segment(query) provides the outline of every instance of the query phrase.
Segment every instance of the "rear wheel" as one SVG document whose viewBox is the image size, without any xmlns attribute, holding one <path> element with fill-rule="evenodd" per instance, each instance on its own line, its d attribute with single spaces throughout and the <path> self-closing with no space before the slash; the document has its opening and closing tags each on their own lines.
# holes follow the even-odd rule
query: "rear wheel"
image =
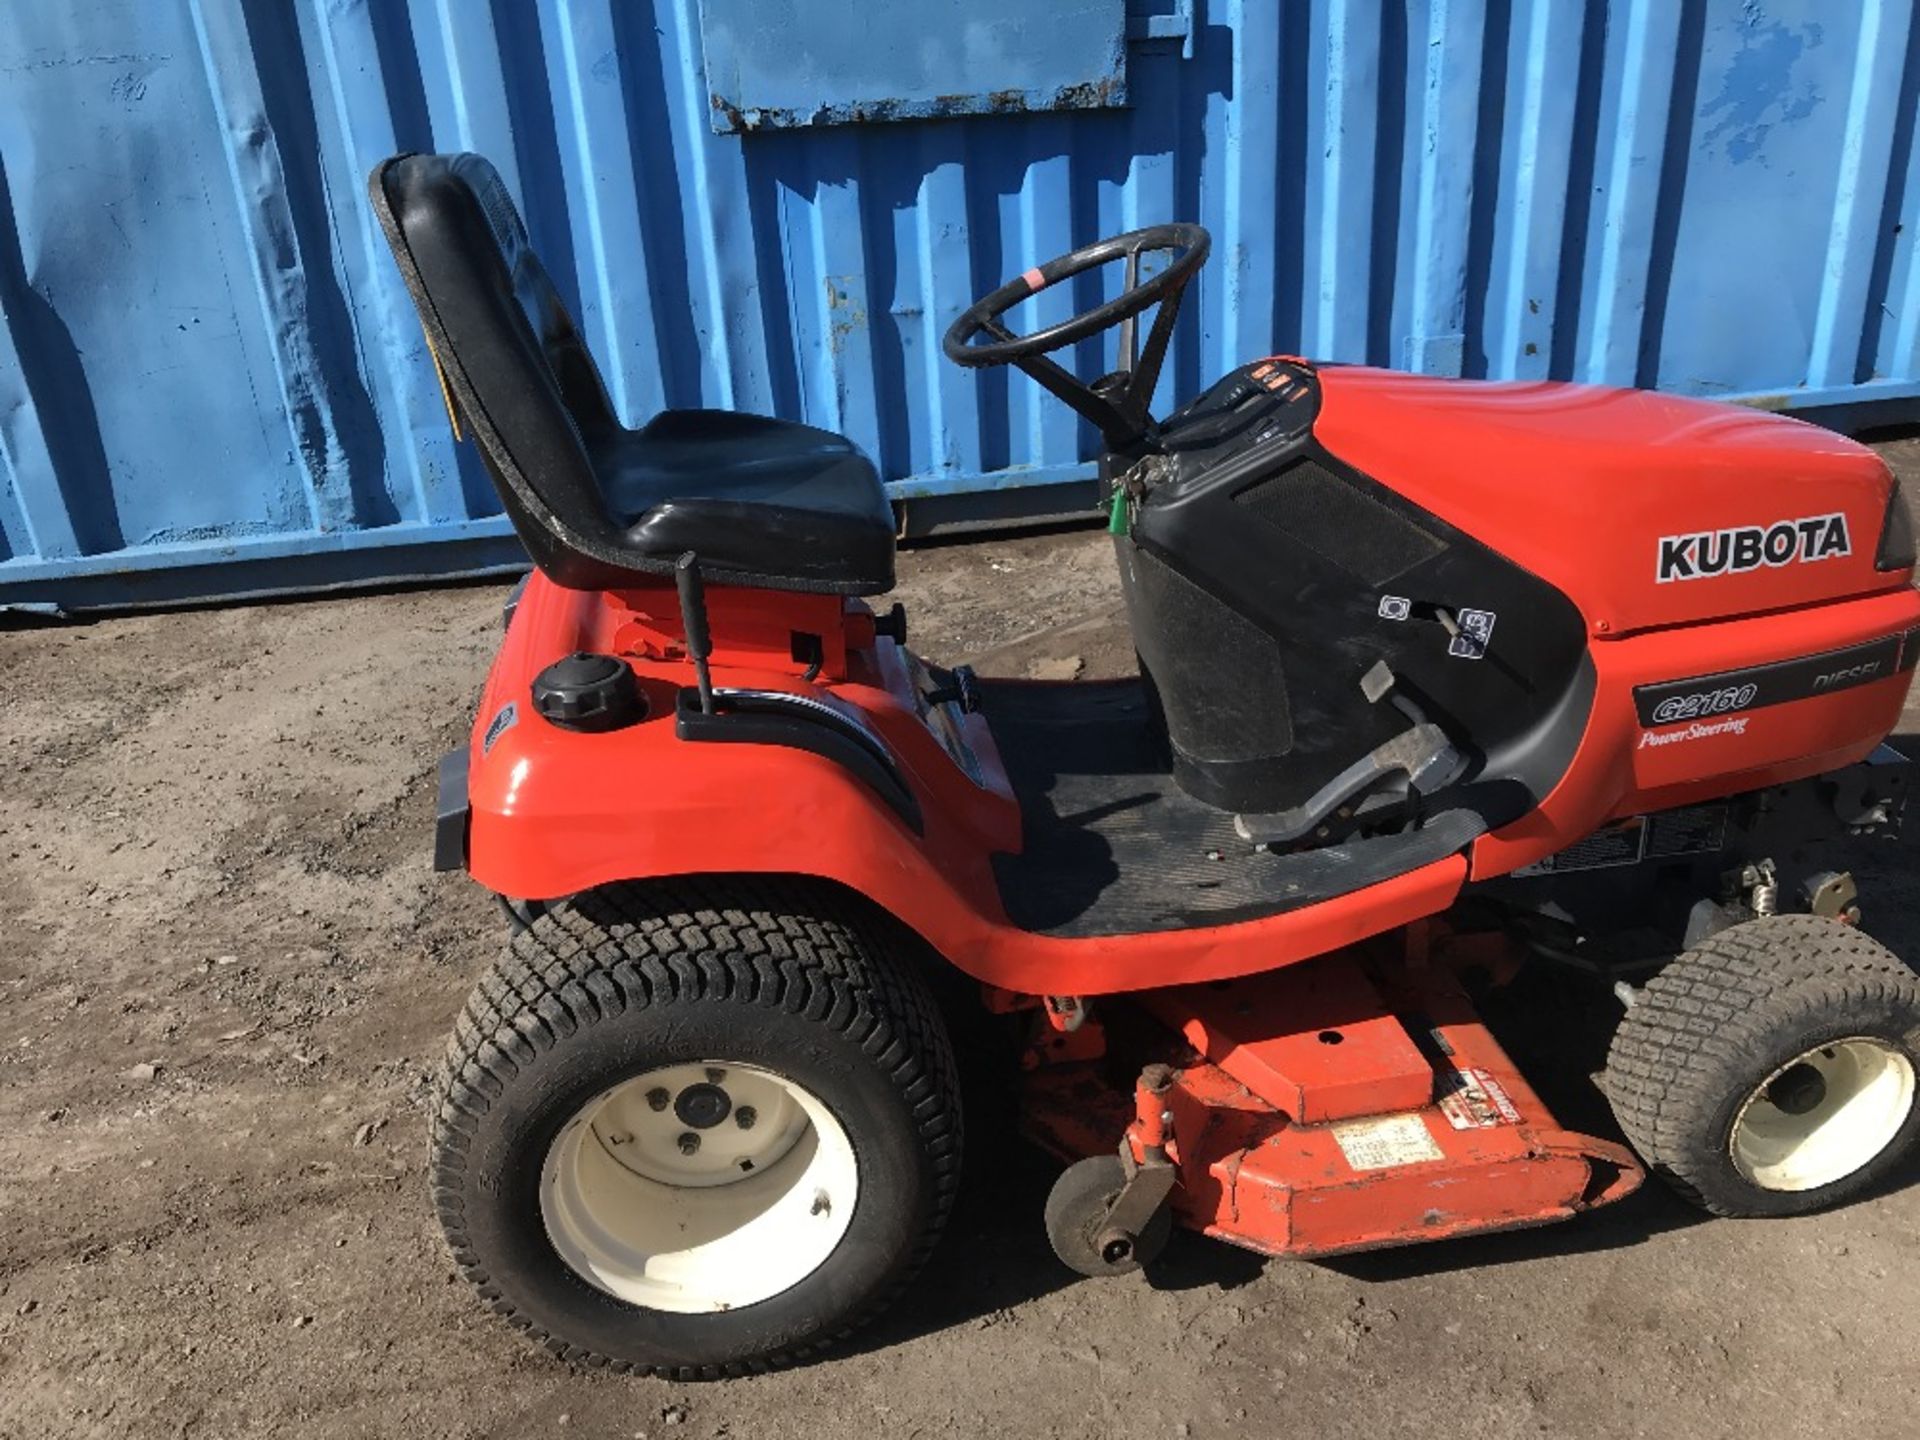
<svg viewBox="0 0 1920 1440">
<path fill-rule="evenodd" d="M 1857 930 L 1825 918 L 1792 914 L 1755 920 L 1717 933 L 1675 959 L 1646 986 L 1614 1035 L 1605 1083 L 1620 1125 L 1651 1168 L 1687 1199 L 1714 1214 L 1775 1217 L 1810 1212 L 1854 1198 L 1898 1166 L 1920 1136 L 1915 1076 L 1920 1076 L 1920 978 L 1899 959 Z"/>
<path fill-rule="evenodd" d="M 959 1108 L 948 1040 L 924 987 L 835 896 L 776 882 L 681 882 L 616 886 L 562 903 L 535 918 L 475 990 L 452 1040 L 433 1132 L 433 1196 L 459 1269 L 495 1310 L 567 1360 L 692 1377 L 770 1368 L 802 1358 L 872 1317 L 908 1280 L 937 1240 L 959 1176 Z"/>
</svg>

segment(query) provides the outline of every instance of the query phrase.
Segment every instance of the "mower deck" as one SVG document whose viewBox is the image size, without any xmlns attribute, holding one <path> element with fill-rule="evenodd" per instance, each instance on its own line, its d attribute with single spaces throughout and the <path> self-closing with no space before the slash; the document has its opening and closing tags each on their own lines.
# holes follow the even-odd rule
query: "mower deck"
<svg viewBox="0 0 1920 1440">
<path fill-rule="evenodd" d="M 982 705 L 1023 813 L 1022 853 L 992 857 L 1000 897 L 1010 919 L 1025 930 L 1066 937 L 1158 932 L 1227 924 L 1285 912 L 1367 887 L 1457 852 L 1485 829 L 1479 816 L 1463 809 L 1440 814 L 1419 831 L 1286 854 L 1263 853 L 1235 833 L 1233 814 L 1193 798 L 1177 786 L 1153 739 L 1145 687 L 1138 679 L 1062 684 L 993 681 L 982 686 Z"/>
<path fill-rule="evenodd" d="M 1425 962 L 1375 968 L 1351 951 L 1248 979 L 1143 993 L 1135 1003 L 1185 1044 L 1165 1054 L 1173 1073 L 1156 1103 L 1155 1142 L 1178 1170 L 1172 1202 L 1184 1225 L 1264 1254 L 1305 1257 L 1547 1223 L 1624 1198 L 1645 1176 L 1633 1154 L 1617 1143 L 1564 1131 L 1483 1024 L 1449 970 Z M 1052 1060 L 1037 1052 L 1027 1077 L 1026 1124 L 1037 1141 L 1066 1160 L 1100 1154 L 1123 1129 L 1139 1153 L 1142 1124 L 1110 1072 L 1118 1067 L 1104 1036 L 1074 1034 Z"/>
</svg>

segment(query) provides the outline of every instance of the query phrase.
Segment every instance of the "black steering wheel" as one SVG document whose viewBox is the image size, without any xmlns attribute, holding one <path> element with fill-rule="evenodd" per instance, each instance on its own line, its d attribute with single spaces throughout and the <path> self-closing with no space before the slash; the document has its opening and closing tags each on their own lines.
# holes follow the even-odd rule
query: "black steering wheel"
<svg viewBox="0 0 1920 1440">
<path fill-rule="evenodd" d="M 1030 269 L 974 303 L 956 319 L 943 338 L 946 357 L 967 368 L 1013 364 L 1093 423 L 1111 450 L 1125 448 L 1153 432 L 1154 423 L 1147 410 L 1166 355 L 1183 292 L 1211 250 L 1211 235 L 1198 224 L 1176 223 L 1140 229 L 1100 241 Z M 1117 298 L 1027 336 L 1015 336 L 999 319 L 1007 310 L 1045 289 L 1123 257 L 1127 265 L 1124 290 Z M 1117 324 L 1121 326 L 1119 368 L 1088 385 L 1047 357 L 1048 353 L 1077 343 Z M 1167 267 L 1144 280 L 1139 276 L 1141 255 L 1169 251 L 1174 255 Z M 1142 349 L 1135 355 L 1136 317 L 1158 302 L 1159 308 Z M 990 340 L 974 343 L 983 332 Z"/>
</svg>

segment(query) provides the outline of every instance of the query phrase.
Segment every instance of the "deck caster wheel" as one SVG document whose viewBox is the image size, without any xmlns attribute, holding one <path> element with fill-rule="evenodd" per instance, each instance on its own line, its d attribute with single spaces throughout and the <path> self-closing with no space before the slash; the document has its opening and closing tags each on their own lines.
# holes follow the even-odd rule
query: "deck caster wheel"
<svg viewBox="0 0 1920 1440">
<path fill-rule="evenodd" d="M 1613 1037 L 1605 1084 L 1621 1127 L 1651 1168 L 1684 1198 L 1712 1213 L 1730 1216 L 1783 1216 L 1809 1213 L 1856 1197 L 1898 1166 L 1920 1138 L 1915 1076 L 1920 1075 L 1920 976 L 1876 942 L 1836 920 L 1797 914 L 1762 918 L 1718 932 L 1676 958 L 1646 986 Z"/>
<path fill-rule="evenodd" d="M 561 1357 L 578 1363 L 692 1379 L 770 1369 L 811 1355 L 879 1312 L 918 1270 L 941 1232 L 958 1179 L 960 1135 L 956 1077 L 942 1022 L 917 974 L 887 954 L 862 917 L 810 889 L 771 882 L 685 882 L 614 886 L 560 903 L 534 918 L 472 995 L 449 1049 L 432 1136 L 432 1198 L 457 1266 L 494 1310 Z"/>
<path fill-rule="evenodd" d="M 1136 1234 L 1114 1229 L 1108 1223 L 1108 1214 L 1127 1182 L 1127 1172 L 1118 1155 L 1100 1155 L 1077 1161 L 1063 1172 L 1050 1191 L 1044 1211 L 1045 1228 L 1054 1253 L 1066 1266 L 1085 1276 L 1098 1278 L 1129 1273 L 1153 1262 L 1163 1250 L 1172 1232 L 1172 1214 L 1162 1203 Z"/>
</svg>

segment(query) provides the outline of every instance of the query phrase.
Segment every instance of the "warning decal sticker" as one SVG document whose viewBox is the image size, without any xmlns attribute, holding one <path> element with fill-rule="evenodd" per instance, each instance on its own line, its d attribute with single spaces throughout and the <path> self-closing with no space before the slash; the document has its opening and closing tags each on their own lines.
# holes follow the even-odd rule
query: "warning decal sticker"
<svg viewBox="0 0 1920 1440">
<path fill-rule="evenodd" d="M 1330 1129 L 1348 1164 L 1356 1171 L 1381 1169 L 1443 1159 L 1443 1153 L 1419 1115 L 1410 1113 L 1351 1120 L 1333 1124 Z"/>
<path fill-rule="evenodd" d="M 1485 658 L 1497 617 L 1495 612 L 1464 607 L 1457 615 L 1458 632 L 1452 636 L 1447 653 L 1452 657 L 1476 660 Z"/>
<path fill-rule="evenodd" d="M 1444 1073 L 1437 1080 L 1437 1103 L 1455 1130 L 1461 1130 L 1520 1124 L 1521 1117 L 1518 1110 L 1498 1081 L 1487 1071 L 1478 1068 Z"/>
</svg>

